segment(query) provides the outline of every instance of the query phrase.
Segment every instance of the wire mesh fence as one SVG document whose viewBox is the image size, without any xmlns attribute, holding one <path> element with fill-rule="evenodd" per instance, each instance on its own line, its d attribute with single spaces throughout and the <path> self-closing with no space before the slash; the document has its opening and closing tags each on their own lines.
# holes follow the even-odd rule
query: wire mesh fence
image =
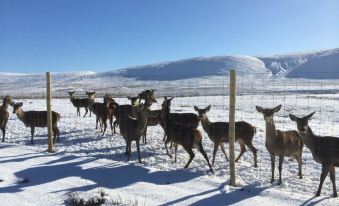
<svg viewBox="0 0 339 206">
<path fill-rule="evenodd" d="M 71 102 L 68 91 L 75 91 L 74 97 L 87 99 L 86 91 L 96 91 L 95 102 L 103 102 L 103 98 L 106 93 L 110 93 L 119 105 L 129 105 L 130 101 L 127 96 L 136 96 L 142 91 L 149 89 L 156 89 L 155 94 L 157 102 L 152 104 L 151 110 L 161 110 L 164 96 L 174 97 L 171 107 L 171 113 L 196 113 L 194 106 L 203 109 L 211 105 L 207 115 L 210 122 L 228 122 L 229 79 L 227 75 L 204 78 L 170 81 L 143 81 L 119 78 L 106 75 L 98 76 L 91 73 L 79 75 L 52 74 L 52 110 L 59 113 L 61 117 L 58 126 L 60 133 L 60 140 L 55 146 L 58 152 L 71 153 L 75 155 L 111 159 L 119 161 L 126 161 L 125 150 L 126 145 L 117 127 L 117 133 L 113 135 L 109 125 L 105 135 L 103 137 L 100 127 L 96 128 L 96 119 L 94 114 L 87 114 L 84 118 L 85 109 L 80 107 L 80 116 L 77 116 L 77 110 Z M 265 146 L 266 138 L 266 125 L 262 114 L 256 110 L 256 106 L 271 108 L 282 105 L 281 110 L 274 115 L 275 128 L 284 131 L 297 129 L 295 123 L 288 118 L 290 113 L 301 116 L 316 112 L 309 124 L 315 134 L 324 135 L 339 136 L 339 110 L 338 79 L 311 79 L 272 77 L 265 73 L 238 74 L 237 79 L 236 121 L 245 121 L 256 127 L 256 133 L 253 140 L 254 147 L 258 149 L 258 167 L 254 168 L 254 157 L 249 148 L 236 164 L 236 170 L 237 182 L 242 185 L 257 184 L 263 187 L 269 187 L 271 178 L 271 165 L 270 156 Z M 26 111 L 33 110 L 46 110 L 46 90 L 44 82 L 44 75 L 26 75 L 10 78 L 0 79 L 0 95 L 2 99 L 8 94 L 12 96 L 15 102 L 23 102 L 22 110 Z M 321 171 L 321 165 L 315 162 L 309 149 L 303 147 L 302 166 L 303 179 L 298 179 L 298 163 L 290 157 L 285 157 L 282 168 L 282 182 L 281 189 L 292 194 L 303 193 L 314 193 L 318 185 Z M 154 167 L 160 170 L 182 169 L 190 157 L 182 147 L 178 147 L 178 159 L 176 163 L 166 155 L 163 139 L 164 131 L 161 125 L 148 127 L 147 134 L 147 144 L 141 144 L 141 155 L 143 164 L 148 167 Z M 9 106 L 10 117 L 8 121 L 5 142 L 30 147 L 42 151 L 47 150 L 47 128 L 36 128 L 33 146 L 30 142 L 30 130 L 18 118 Z M 219 148 L 213 166 L 215 178 L 222 180 L 229 174 L 229 164 Z M 194 172 L 206 172 L 208 167 L 202 155 L 195 151 L 196 156 L 189 168 Z M 198 128 L 203 134 L 202 145 L 211 161 L 214 145 L 200 123 Z M 322 192 L 329 195 L 333 192 L 330 180 L 326 179 Z M 136 147 L 132 145 L 131 161 L 137 161 Z M 278 162 L 276 161 L 275 179 L 278 180 Z M 240 153 L 240 148 L 237 142 L 235 156 Z M 225 147 L 228 155 L 228 146 L 226 142 Z"/>
</svg>

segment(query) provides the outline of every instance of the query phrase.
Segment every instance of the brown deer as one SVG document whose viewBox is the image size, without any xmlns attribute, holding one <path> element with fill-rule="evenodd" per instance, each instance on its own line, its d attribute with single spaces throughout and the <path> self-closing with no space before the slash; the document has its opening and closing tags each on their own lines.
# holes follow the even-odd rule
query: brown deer
<svg viewBox="0 0 339 206">
<path fill-rule="evenodd" d="M 154 89 L 150 89 L 152 90 L 145 90 L 138 94 L 138 98 L 145 101 L 144 103 L 145 107 L 150 108 L 152 104 L 157 102 L 155 98 L 154 93 L 156 90 Z"/>
<path fill-rule="evenodd" d="M 107 93 L 104 97 L 104 103 L 95 102 L 91 102 L 89 106 L 90 106 L 90 110 L 96 115 L 96 130 L 97 128 L 98 123 L 100 124 L 100 128 L 102 133 L 102 137 L 105 134 L 107 126 L 107 119 L 109 119 L 112 133 L 112 136 L 114 132 L 112 126 L 112 118 L 110 118 L 116 108 L 115 107 L 115 106 L 110 107 L 110 103 L 113 102 L 113 99 L 109 99 Z"/>
<path fill-rule="evenodd" d="M 197 111 L 203 128 L 212 142 L 214 143 L 213 157 L 212 164 L 214 164 L 215 156 L 220 145 L 222 151 L 225 156 L 228 162 L 228 158 L 224 148 L 224 143 L 227 143 L 229 140 L 228 134 L 229 126 L 229 122 L 210 122 L 207 116 L 207 112 L 211 109 L 211 104 L 204 109 L 200 109 L 196 106 L 194 106 L 195 111 Z M 246 122 L 242 121 L 237 121 L 239 122 L 235 122 L 235 140 L 239 143 L 241 150 L 240 155 L 236 158 L 235 163 L 239 160 L 246 150 L 246 146 L 250 148 L 253 154 L 254 158 L 254 167 L 257 167 L 257 149 L 253 146 L 252 141 L 254 136 L 256 132 L 256 128 L 250 124 Z"/>
<path fill-rule="evenodd" d="M 74 91 L 70 92 L 69 90 L 68 94 L 69 92 L 70 101 L 72 102 L 73 106 L 77 108 L 77 116 L 80 116 L 80 109 L 81 107 L 85 108 L 86 111 L 84 116 L 82 117 L 85 117 L 88 112 L 88 109 L 91 102 L 94 102 L 95 95 L 95 91 L 91 92 L 86 92 L 86 93 L 88 96 L 88 98 L 84 98 L 78 99 L 80 98 L 76 98 L 72 95 L 76 92 Z M 91 115 L 91 109 L 90 111 L 90 117 Z"/>
<path fill-rule="evenodd" d="M 119 105 L 112 97 L 112 95 L 106 93 L 105 97 L 104 98 L 104 104 L 109 103 L 108 110 L 108 116 L 111 127 L 112 128 L 113 126 L 113 134 L 116 134 L 116 124 L 113 124 L 113 118 L 114 116 L 117 121 L 118 117 L 118 111 Z"/>
<path fill-rule="evenodd" d="M 9 105 L 13 105 L 12 97 L 8 95 L 4 97 L 2 106 L 0 106 L 0 127 L 2 131 L 3 135 L 2 142 L 4 142 L 6 130 L 6 126 L 8 121 L 9 116 L 8 109 Z"/>
<path fill-rule="evenodd" d="M 165 142 L 165 146 L 167 155 L 172 158 L 168 151 L 167 144 L 171 141 L 175 142 L 174 143 L 177 149 L 177 144 L 182 145 L 187 153 L 189 154 L 190 158 L 186 164 L 184 168 L 188 168 L 189 165 L 195 156 L 192 149 L 196 145 L 207 162 L 211 173 L 213 171 L 206 153 L 203 148 L 202 143 L 202 135 L 200 131 L 196 128 L 186 124 L 181 124 L 172 120 L 170 110 L 170 103 L 173 98 L 168 99 L 165 96 L 162 105 L 162 110 L 161 119 L 167 138 Z"/>
<path fill-rule="evenodd" d="M 133 97 L 127 96 L 127 97 L 131 102 L 131 104 L 121 105 L 119 105 L 117 112 L 118 115 L 116 116 L 118 117 L 114 122 L 114 128 L 116 124 L 117 124 L 121 125 L 119 124 L 123 121 L 128 117 L 136 117 L 138 114 L 140 110 L 139 106 L 140 102 L 140 99 L 137 97 Z"/>
<path fill-rule="evenodd" d="M 13 107 L 13 113 L 17 115 L 18 119 L 22 121 L 26 127 L 30 127 L 31 129 L 31 142 L 33 145 L 33 139 L 34 135 L 35 127 L 47 127 L 47 112 L 45 111 L 28 111 L 24 112 L 22 109 L 23 103 L 21 102 L 19 103 L 15 103 Z M 52 111 L 52 126 L 53 136 L 54 134 L 53 142 L 55 142 L 57 135 L 58 139 L 57 139 L 59 142 L 59 130 L 57 126 L 57 122 L 58 123 L 60 119 L 60 115 L 56 112 Z"/>
<path fill-rule="evenodd" d="M 125 153 L 128 157 L 128 162 L 130 158 L 131 148 L 131 143 L 132 141 L 136 141 L 138 156 L 139 163 L 141 163 L 140 150 L 140 139 L 144 129 L 146 127 L 147 123 L 147 118 L 149 109 L 147 108 L 142 104 L 141 104 L 139 109 L 140 109 L 137 115 L 136 119 L 132 118 L 128 116 L 124 118 L 124 121 L 120 121 L 119 125 L 120 129 L 120 133 L 121 133 L 126 142 L 126 153 Z"/>
<path fill-rule="evenodd" d="M 267 149 L 270 154 L 271 160 L 271 170 L 272 174 L 271 179 L 271 183 L 275 182 L 274 181 L 275 157 L 276 155 L 279 156 L 279 180 L 278 184 L 280 185 L 282 181 L 281 179 L 282 163 L 283 165 L 284 156 L 290 157 L 290 156 L 294 157 L 297 161 L 298 165 L 298 175 L 301 180 L 302 178 L 302 167 L 301 169 L 302 159 L 303 142 L 298 132 L 294 130 L 286 131 L 276 130 L 275 124 L 273 119 L 274 113 L 278 112 L 281 108 L 281 104 L 272 109 L 267 108 L 265 109 L 261 107 L 256 106 L 257 111 L 263 114 L 266 125 L 266 140 L 265 145 Z"/>
<path fill-rule="evenodd" d="M 315 112 L 314 112 L 306 116 L 299 118 L 293 115 L 294 114 L 289 114 L 290 120 L 297 122 L 297 128 L 307 148 L 309 148 L 315 161 L 322 165 L 322 172 L 320 177 L 320 181 L 318 189 L 315 196 L 320 196 L 323 183 L 329 171 L 333 187 L 333 197 L 337 197 L 336 185 L 335 180 L 335 167 L 339 167 L 339 138 L 331 136 L 321 136 L 315 135 L 308 124 L 308 120 L 313 116 Z"/>
<path fill-rule="evenodd" d="M 145 129 L 142 136 L 142 142 L 146 144 L 147 144 L 147 138 L 146 140 L 147 134 L 147 128 L 148 127 L 151 126 L 157 126 L 159 123 L 159 117 L 161 113 L 161 110 L 151 110 L 149 113 L 149 115 L 147 121 L 147 127 Z M 152 104 L 157 102 L 154 95 L 155 89 L 150 89 L 152 90 L 145 90 L 138 94 L 138 98 L 139 96 L 140 100 L 144 100 L 145 103 L 144 104 L 149 110 Z"/>
</svg>

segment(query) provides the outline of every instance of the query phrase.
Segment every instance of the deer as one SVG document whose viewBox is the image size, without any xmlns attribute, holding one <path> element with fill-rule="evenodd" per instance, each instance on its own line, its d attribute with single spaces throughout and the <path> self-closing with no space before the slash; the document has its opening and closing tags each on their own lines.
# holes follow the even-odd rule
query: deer
<svg viewBox="0 0 339 206">
<path fill-rule="evenodd" d="M 136 117 L 138 114 L 140 110 L 139 106 L 140 104 L 140 100 L 138 97 L 134 97 L 128 96 L 127 97 L 131 102 L 131 104 L 119 105 L 117 112 L 117 114 L 118 114 L 116 119 L 114 122 L 114 128 L 116 124 L 119 124 L 119 126 L 121 122 L 125 120 L 128 116 L 132 117 Z"/>
<path fill-rule="evenodd" d="M 138 94 L 138 98 L 145 101 L 144 104 L 147 108 L 150 108 L 152 104 L 157 102 L 154 96 L 154 92 L 157 90 L 154 89 L 150 89 L 152 90 L 145 90 Z"/>
<path fill-rule="evenodd" d="M 291 157 L 291 156 L 297 160 L 298 166 L 298 173 L 299 179 L 302 179 L 302 161 L 303 141 L 298 131 L 292 130 L 286 131 L 276 130 L 276 129 L 273 117 L 275 113 L 281 109 L 281 104 L 272 109 L 266 108 L 265 109 L 259 106 L 256 106 L 256 110 L 261 113 L 262 113 L 266 124 L 266 138 L 265 145 L 270 155 L 271 161 L 271 183 L 275 182 L 274 181 L 275 160 L 275 156 L 279 156 L 279 167 L 278 165 L 279 173 L 279 180 L 278 185 L 282 184 L 281 175 L 284 156 Z"/>
<path fill-rule="evenodd" d="M 149 109 L 142 104 L 140 104 L 139 109 L 139 111 L 136 117 L 136 119 L 132 118 L 129 114 L 128 116 L 124 118 L 124 121 L 120 121 L 119 125 L 120 127 L 120 132 L 126 142 L 126 150 L 125 154 L 127 155 L 127 161 L 129 161 L 131 153 L 131 143 L 132 141 L 136 141 L 137 150 L 138 154 L 138 160 L 140 164 L 141 162 L 140 149 L 140 139 L 144 129 L 146 127 L 147 123 L 147 118 Z"/>
<path fill-rule="evenodd" d="M 210 122 L 207 116 L 207 112 L 209 112 L 212 106 L 210 105 L 203 109 L 200 109 L 196 106 L 194 106 L 195 111 L 197 111 L 203 128 L 206 133 L 207 133 L 209 138 L 214 144 L 213 156 L 212 165 L 214 165 L 215 156 L 219 147 L 220 147 L 225 156 L 228 162 L 228 158 L 224 148 L 224 143 L 229 142 L 228 132 L 229 128 L 229 122 Z M 239 160 L 246 150 L 246 146 L 251 149 L 254 157 L 254 167 L 257 167 L 257 149 L 252 145 L 253 138 L 256 132 L 256 128 L 250 124 L 244 121 L 235 122 L 235 140 L 239 143 L 241 150 L 240 155 L 236 158 L 235 163 Z"/>
<path fill-rule="evenodd" d="M 86 93 L 88 96 L 88 98 L 83 98 L 79 99 L 74 97 L 73 94 L 76 92 L 74 91 L 70 91 L 68 92 L 70 99 L 71 103 L 72 101 L 73 106 L 77 108 L 77 116 L 80 116 L 80 108 L 83 107 L 84 107 L 86 111 L 83 117 L 85 117 L 88 112 L 88 109 L 91 102 L 94 102 L 95 95 L 95 91 L 91 92 L 86 92 Z M 90 117 L 91 115 L 91 109 L 90 111 Z"/>
<path fill-rule="evenodd" d="M 102 137 L 105 134 L 107 126 L 107 119 L 109 119 L 112 133 L 112 136 L 114 132 L 112 126 L 112 118 L 110 118 L 116 108 L 115 107 L 115 106 L 110 107 L 110 103 L 114 101 L 113 99 L 109 99 L 107 93 L 104 97 L 104 103 L 94 102 L 90 102 L 89 108 L 90 108 L 92 112 L 96 115 L 96 130 L 97 128 L 98 123 L 100 124 L 100 128 L 102 133 Z"/>
<path fill-rule="evenodd" d="M 333 187 L 333 197 L 338 197 L 336 189 L 335 176 L 335 167 L 339 167 L 339 138 L 331 136 L 319 136 L 314 134 L 308 123 L 308 122 L 315 113 L 315 112 L 300 118 L 292 114 L 289 114 L 290 119 L 297 123 L 297 128 L 306 146 L 311 152 L 314 160 L 322 165 L 322 172 L 320 177 L 320 181 L 317 192 L 316 191 L 316 196 L 320 196 L 323 183 L 329 173 L 330 173 L 330 177 Z"/>
<path fill-rule="evenodd" d="M 165 96 L 162 104 L 161 125 L 164 127 L 165 133 L 167 136 L 165 143 L 165 147 L 167 155 L 172 158 L 168 151 L 167 144 L 171 141 L 173 141 L 175 145 L 175 152 L 177 149 L 177 145 L 182 145 L 185 151 L 189 154 L 190 158 L 184 167 L 186 170 L 195 156 L 195 155 L 192 149 L 195 146 L 197 146 L 200 152 L 206 160 L 210 170 L 213 174 L 213 170 L 210 163 L 206 153 L 203 148 L 202 143 L 202 134 L 197 128 L 192 126 L 188 124 L 180 124 L 180 122 L 173 121 L 171 117 L 175 113 L 170 113 L 170 106 L 172 98 L 169 99 Z M 176 163 L 176 158 L 175 161 Z"/>
<path fill-rule="evenodd" d="M 8 95 L 4 97 L 2 106 L 0 106 L 0 129 L 2 130 L 3 138 L 2 136 L 2 141 L 3 143 L 5 139 L 6 127 L 8 121 L 9 115 L 8 109 L 9 105 L 13 105 L 12 97 Z"/>
<path fill-rule="evenodd" d="M 104 104 L 108 103 L 108 116 L 110 123 L 112 129 L 113 126 L 113 134 L 116 134 L 116 124 L 113 124 L 113 118 L 114 116 L 117 121 L 118 117 L 118 111 L 119 105 L 112 97 L 112 95 L 106 93 L 105 97 L 104 98 Z"/>
<path fill-rule="evenodd" d="M 45 111 L 26 111 L 26 112 L 22 110 L 23 103 L 21 102 L 19 103 L 15 103 L 13 106 L 13 114 L 17 115 L 18 119 L 22 121 L 26 127 L 30 127 L 31 129 L 31 143 L 34 144 L 33 140 L 35 129 L 35 127 L 47 127 L 47 112 Z M 57 136 L 57 141 L 59 141 L 59 128 L 58 130 L 57 123 L 59 122 L 60 118 L 60 114 L 56 112 L 52 111 L 52 126 L 53 136 L 54 134 L 53 142 L 55 142 Z"/>
</svg>

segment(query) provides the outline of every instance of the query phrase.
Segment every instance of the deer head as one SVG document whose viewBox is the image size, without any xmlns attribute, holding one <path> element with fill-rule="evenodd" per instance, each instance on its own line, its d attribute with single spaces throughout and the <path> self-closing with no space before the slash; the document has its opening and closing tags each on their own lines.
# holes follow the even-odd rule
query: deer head
<svg viewBox="0 0 339 206">
<path fill-rule="evenodd" d="M 207 117 L 206 113 L 210 110 L 211 106 L 210 104 L 209 106 L 208 106 L 204 109 L 200 109 L 196 106 L 194 106 L 195 111 L 199 112 L 198 113 L 199 118 L 203 120 L 207 119 Z"/>
<path fill-rule="evenodd" d="M 298 131 L 302 134 L 305 134 L 308 130 L 309 129 L 308 120 L 316 113 L 314 112 L 306 116 L 300 118 L 295 116 L 296 115 L 290 114 L 289 115 L 289 116 L 291 120 L 296 122 L 297 123 L 297 127 Z"/>
<path fill-rule="evenodd" d="M 131 105 L 134 106 L 138 106 L 140 104 L 140 100 L 138 96 L 136 97 L 127 96 L 127 98 L 131 101 Z"/>
<path fill-rule="evenodd" d="M 273 121 L 273 117 L 274 113 L 278 112 L 281 108 L 282 105 L 279 105 L 273 108 L 274 109 L 265 108 L 265 109 L 259 106 L 256 106 L 257 111 L 263 114 L 265 121 Z"/>
<path fill-rule="evenodd" d="M 15 103 L 13 106 L 13 114 L 15 114 L 20 111 L 22 106 L 23 106 L 23 103 L 21 102 L 19 103 Z"/>
</svg>

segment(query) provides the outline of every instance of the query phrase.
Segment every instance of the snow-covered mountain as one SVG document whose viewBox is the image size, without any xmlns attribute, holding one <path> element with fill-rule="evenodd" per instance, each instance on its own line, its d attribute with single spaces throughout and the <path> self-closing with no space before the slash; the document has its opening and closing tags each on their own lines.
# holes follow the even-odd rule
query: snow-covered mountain
<svg viewBox="0 0 339 206">
<path fill-rule="evenodd" d="M 63 95 L 68 93 L 64 91 L 75 90 L 84 95 L 84 90 L 109 91 L 117 91 L 122 95 L 134 93 L 142 88 L 151 87 L 160 88 L 165 92 L 162 94 L 170 94 L 167 92 L 173 92 L 173 88 L 186 89 L 188 93 L 192 93 L 192 88 L 197 88 L 200 84 L 206 87 L 221 88 L 225 90 L 224 85 L 225 75 L 228 75 L 228 71 L 236 68 L 238 76 L 245 77 L 252 77 L 257 75 L 261 78 L 273 78 L 283 80 L 287 78 L 322 79 L 339 79 L 339 49 L 332 49 L 306 53 L 300 53 L 271 56 L 272 57 L 231 56 L 200 57 L 176 61 L 120 69 L 98 73 L 88 71 L 86 72 L 76 72 L 54 73 L 52 75 L 53 91 Z M 0 72 L 0 94 L 16 93 L 22 96 L 26 94 L 37 96 L 45 92 L 46 81 L 44 73 L 36 74 L 24 74 Z"/>
</svg>

